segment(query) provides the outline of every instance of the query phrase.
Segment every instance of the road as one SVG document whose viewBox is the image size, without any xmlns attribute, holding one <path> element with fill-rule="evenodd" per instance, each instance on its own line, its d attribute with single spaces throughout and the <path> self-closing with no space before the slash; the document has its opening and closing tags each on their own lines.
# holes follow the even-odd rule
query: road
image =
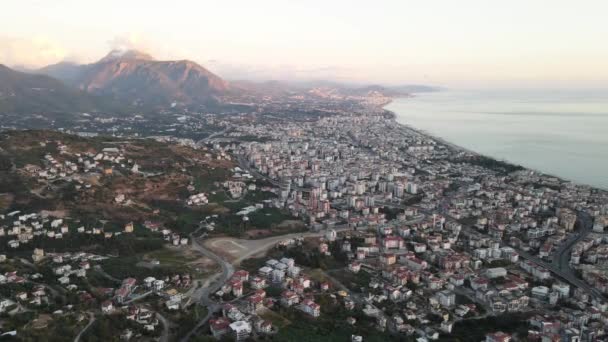
<svg viewBox="0 0 608 342">
<path fill-rule="evenodd" d="M 154 293 L 154 291 L 148 291 L 144 293 L 130 299 L 124 302 L 123 304 L 129 304 L 133 302 L 144 298 Z"/>
<path fill-rule="evenodd" d="M 557 255 L 557 263 L 549 263 L 518 248 L 514 248 L 518 253 L 520 257 L 533 262 L 547 269 L 552 273 L 563 279 L 571 285 L 583 290 L 592 297 L 601 301 L 606 301 L 606 297 L 598 290 L 594 288 L 576 276 L 569 265 L 569 260 L 570 252 L 573 246 L 588 235 L 592 228 L 592 219 L 587 213 L 579 212 L 578 215 L 582 225 L 580 232 L 574 235 L 558 248 Z M 471 227 L 461 223 L 446 211 L 442 211 L 442 215 L 448 219 L 462 225 L 464 232 L 471 233 L 488 236 L 487 235 Z M 384 202 L 383 205 L 396 208 L 405 209 L 406 206 Z M 420 209 L 418 211 L 427 215 L 433 215 L 428 211 Z"/>
<path fill-rule="evenodd" d="M 261 179 L 265 180 L 270 183 L 277 187 L 281 188 L 281 182 L 278 181 L 265 175 L 260 173 L 249 165 L 249 164 L 242 155 L 237 155 L 237 160 L 240 168 L 246 171 L 255 177 Z M 310 192 L 310 188 L 297 187 L 292 184 L 290 189 L 305 192 Z"/>
<path fill-rule="evenodd" d="M 606 302 L 606 299 L 601 292 L 587 284 L 576 276 L 570 268 L 568 260 L 565 258 L 569 258 L 569 252 L 575 243 L 586 236 L 587 232 L 591 224 L 587 227 L 587 222 L 580 233 L 573 240 L 568 242 L 561 252 L 561 258 L 566 264 L 555 264 L 549 263 L 536 256 L 530 254 L 518 248 L 514 248 L 518 253 L 520 257 L 533 262 L 545 268 L 555 275 L 563 279 L 571 285 L 583 290 L 592 297 L 598 300 Z M 446 218 L 462 225 L 463 229 L 468 233 L 474 232 L 478 234 L 489 236 L 469 226 L 462 224 L 452 216 L 446 213 L 442 213 Z"/>
<path fill-rule="evenodd" d="M 518 248 L 514 248 L 518 253 L 520 257 L 533 262 L 545 268 L 555 275 L 563 279 L 571 285 L 584 290 L 587 294 L 596 299 L 605 302 L 606 298 L 600 291 L 594 288 L 576 276 L 569 265 L 569 258 L 571 249 L 576 243 L 586 237 L 592 229 L 592 219 L 587 213 L 579 212 L 578 217 L 582 224 L 581 230 L 558 248 L 557 257 L 558 263 L 549 263 Z M 464 232 L 471 234 L 471 233 L 488 236 L 474 228 L 460 223 L 457 219 L 450 215 L 446 210 L 440 211 L 446 219 L 461 224 Z M 405 209 L 406 206 L 383 202 L 383 205 L 395 208 Z M 418 211 L 427 215 L 431 215 L 434 213 L 420 209 Z"/>
<path fill-rule="evenodd" d="M 95 315 L 92 313 L 88 313 L 89 315 L 89 321 L 87 325 L 80 331 L 76 337 L 75 336 L 74 342 L 79 342 L 81 338 L 81 337 L 86 331 L 88 329 L 92 326 L 96 319 Z"/>
<path fill-rule="evenodd" d="M 217 132 L 216 132 L 201 140 L 197 143 L 200 146 L 211 142 L 211 140 L 217 136 L 222 135 L 228 131 L 230 129 L 228 128 L 225 129 L 221 131 Z"/>
<path fill-rule="evenodd" d="M 163 315 L 158 312 L 156 312 L 156 316 L 163 325 L 163 330 L 160 337 L 159 341 L 162 342 L 168 342 L 169 340 L 169 333 L 170 323 Z"/>
<path fill-rule="evenodd" d="M 232 276 L 235 271 L 234 266 L 239 264 L 244 260 L 268 250 L 273 247 L 279 242 L 288 239 L 303 237 L 308 237 L 323 236 L 327 231 L 320 231 L 316 232 L 295 233 L 272 237 L 265 239 L 263 243 L 258 246 L 256 246 L 237 258 L 231 263 L 216 254 L 198 242 L 194 233 L 189 236 L 192 244 L 193 249 L 216 262 L 221 268 L 221 272 L 212 278 L 207 285 L 199 289 L 191 297 L 199 296 L 199 303 L 203 306 L 207 307 L 207 315 L 185 336 L 180 340 L 183 342 L 190 340 L 195 333 L 211 318 L 213 314 L 221 309 L 221 304 L 209 298 L 210 295 L 218 291 L 225 282 Z M 350 230 L 345 225 L 334 229 L 338 231 Z"/>
<path fill-rule="evenodd" d="M 210 282 L 195 294 L 199 296 L 199 303 L 207 308 L 207 315 L 184 337 L 180 340 L 183 342 L 189 341 L 192 337 L 212 316 L 216 312 L 221 308 L 220 304 L 210 299 L 209 295 L 218 291 L 225 282 L 231 277 L 234 272 L 234 266 L 199 243 L 194 234 L 190 234 L 190 239 L 192 244 L 192 248 L 201 254 L 211 259 L 221 267 L 221 273 L 213 278 L 216 278 Z"/>
<path fill-rule="evenodd" d="M 103 276 L 112 281 L 119 283 L 123 282 L 122 281 L 112 276 L 107 273 L 102 269 L 101 265 L 96 265 L 95 264 L 94 269 L 98 272 Z"/>
<path fill-rule="evenodd" d="M 601 301 L 606 301 L 605 296 L 598 290 L 590 286 L 575 275 L 569 264 L 570 253 L 574 245 L 588 235 L 592 228 L 592 219 L 587 213 L 579 212 L 577 217 L 581 223 L 581 230 L 559 247 L 554 257 L 554 263 L 549 263 L 522 250 L 516 249 L 521 257 L 544 267 L 554 274 L 562 278 L 569 283 L 574 286 L 582 289 L 592 297 Z M 237 158 L 240 166 L 256 177 L 265 179 L 276 186 L 280 186 L 279 182 L 264 175 L 251 168 L 242 155 L 238 155 Z M 378 204 L 401 209 L 405 209 L 406 206 L 387 202 L 379 201 Z M 442 211 L 443 215 L 450 220 L 460 223 L 459 221 L 450 215 L 446 211 Z M 473 231 L 479 234 L 486 235 L 470 227 L 462 225 L 469 233 Z M 418 210 L 428 215 L 433 213 L 423 210 Z M 298 188 L 296 190 L 307 190 Z"/>
<path fill-rule="evenodd" d="M 578 242 L 587 237 L 588 234 L 592 231 L 593 221 L 592 217 L 588 214 L 584 212 L 578 212 L 577 218 L 579 222 L 580 229 L 578 233 L 571 236 L 556 249 L 552 255 L 552 263 L 557 265 L 562 270 L 574 274 L 570 266 L 570 262 L 569 262 L 572 249 Z"/>
</svg>

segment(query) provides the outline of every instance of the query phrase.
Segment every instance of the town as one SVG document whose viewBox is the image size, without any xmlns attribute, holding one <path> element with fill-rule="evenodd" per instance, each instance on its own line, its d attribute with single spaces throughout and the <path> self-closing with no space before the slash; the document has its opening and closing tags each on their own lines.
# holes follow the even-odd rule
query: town
<svg viewBox="0 0 608 342">
<path fill-rule="evenodd" d="M 166 114 L 174 121 L 157 123 L 145 116 L 81 120 L 76 127 L 56 127 L 52 137 L 35 135 L 27 150 L 15 152 L 2 172 L 16 176 L 23 184 L 2 183 L 0 202 L 0 285 L 0 331 L 19 339 L 42 340 L 54 335 L 77 341 L 115 340 L 204 341 L 208 339 L 300 341 L 342 340 L 361 341 L 400 340 L 425 341 L 600 341 L 607 337 L 608 297 L 608 193 L 481 156 L 396 122 L 393 115 L 381 107 L 391 99 L 374 91 L 361 97 L 320 89 L 287 97 L 258 99 L 226 98 L 242 106 L 241 112 Z M 6 131 L 0 153 L 10 154 L 11 133 Z M 38 150 L 34 158 L 18 154 Z"/>
</svg>

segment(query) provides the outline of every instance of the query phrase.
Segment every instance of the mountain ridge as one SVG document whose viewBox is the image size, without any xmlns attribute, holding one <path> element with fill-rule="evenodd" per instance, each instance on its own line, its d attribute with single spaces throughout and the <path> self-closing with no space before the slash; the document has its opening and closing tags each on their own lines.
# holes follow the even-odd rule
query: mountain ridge
<svg viewBox="0 0 608 342">
<path fill-rule="evenodd" d="M 60 63 L 42 68 L 37 71 L 57 78 L 77 88 L 92 94 L 112 96 L 120 100 L 138 103 L 144 103 L 163 106 L 176 102 L 188 105 L 215 102 L 217 98 L 231 89 L 229 83 L 197 63 L 191 60 L 161 61 L 155 59 L 149 54 L 135 50 L 129 50 L 123 51 L 114 50 L 96 62 L 82 65 L 65 63 Z"/>
<path fill-rule="evenodd" d="M 102 110 L 107 107 L 101 100 L 83 92 L 73 88 L 54 78 L 46 75 L 38 74 L 32 74 L 14 70 L 0 63 L 0 112 L 27 113 L 37 112 L 39 113 L 58 112 L 89 111 Z"/>
</svg>

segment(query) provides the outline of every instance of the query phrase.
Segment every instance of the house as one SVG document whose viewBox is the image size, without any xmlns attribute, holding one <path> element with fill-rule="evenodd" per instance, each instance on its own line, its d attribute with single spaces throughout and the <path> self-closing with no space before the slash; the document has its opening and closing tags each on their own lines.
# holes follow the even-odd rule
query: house
<svg viewBox="0 0 608 342">
<path fill-rule="evenodd" d="M 126 288 L 128 292 L 132 291 L 137 281 L 135 278 L 125 278 L 122 283 L 122 287 Z"/>
<path fill-rule="evenodd" d="M 495 268 L 490 268 L 485 271 L 485 274 L 487 278 L 492 279 L 501 277 L 505 277 L 507 276 L 507 272 L 505 268 L 499 267 Z"/>
<path fill-rule="evenodd" d="M 296 279 L 296 284 L 301 284 L 304 288 L 308 288 L 311 286 L 311 282 L 309 278 L 305 276 L 301 276 Z"/>
<path fill-rule="evenodd" d="M 129 329 L 127 329 L 120 335 L 120 339 L 122 340 L 126 340 L 127 341 L 131 339 L 133 335 L 133 331 Z"/>
<path fill-rule="evenodd" d="M 451 276 L 450 275 L 449 282 L 452 284 L 456 286 L 462 286 L 464 283 L 464 276 L 459 274 L 455 274 Z"/>
<path fill-rule="evenodd" d="M 243 282 L 247 282 L 249 279 L 249 272 L 245 270 L 238 270 L 240 271 L 236 271 L 233 275 L 233 278 L 238 279 Z"/>
<path fill-rule="evenodd" d="M 244 340 L 248 338 L 252 331 L 252 327 L 251 327 L 250 323 L 249 323 L 245 321 L 236 321 L 229 325 L 230 328 L 232 332 L 232 334 L 236 341 L 240 341 Z"/>
<path fill-rule="evenodd" d="M 280 301 L 283 306 L 289 307 L 295 304 L 299 303 L 299 298 L 297 294 L 296 293 L 292 291 L 286 290 L 281 294 L 281 298 Z"/>
<path fill-rule="evenodd" d="M 300 310 L 312 316 L 313 317 L 319 317 L 320 315 L 320 306 L 316 303 L 309 299 L 305 299 L 299 307 Z"/>
<path fill-rule="evenodd" d="M 380 262 L 385 265 L 391 265 L 395 264 L 397 259 L 395 254 L 391 253 L 384 253 L 380 255 Z"/>
<path fill-rule="evenodd" d="M 148 288 L 152 288 L 155 280 L 157 279 L 153 277 L 146 277 L 144 280 L 145 287 Z"/>
<path fill-rule="evenodd" d="M 163 280 L 158 279 L 153 281 L 153 288 L 155 291 L 159 291 L 163 289 L 165 286 L 165 281 Z"/>
<path fill-rule="evenodd" d="M 111 313 L 114 309 L 113 305 L 111 301 L 107 300 L 102 303 L 101 308 L 102 313 L 106 314 Z"/>
<path fill-rule="evenodd" d="M 427 268 L 428 266 L 427 262 L 416 257 L 414 257 L 406 260 L 406 265 L 412 270 L 417 271 L 422 270 Z"/>
<path fill-rule="evenodd" d="M 127 233 L 132 233 L 134 230 L 134 226 L 133 222 L 129 222 L 131 223 L 126 224 L 124 228 L 124 232 Z"/>
<path fill-rule="evenodd" d="M 272 331 L 272 322 L 265 320 L 261 319 L 256 321 L 254 325 L 255 329 L 258 333 L 265 334 L 271 333 Z"/>
<path fill-rule="evenodd" d="M 0 313 L 1 313 L 5 312 L 8 308 L 15 304 L 16 303 L 9 299 L 3 299 L 1 300 L 0 301 Z"/>
<path fill-rule="evenodd" d="M 123 287 L 122 287 L 117 290 L 116 291 L 115 296 L 116 300 L 119 304 L 124 303 L 125 299 L 126 301 L 128 297 L 130 293 L 130 292 L 127 288 Z"/>
<path fill-rule="evenodd" d="M 272 272 L 273 272 L 273 268 L 272 268 L 269 266 L 262 266 L 258 271 L 259 276 L 265 278 L 269 278 Z"/>
<path fill-rule="evenodd" d="M 168 300 L 165 304 L 168 310 L 178 310 L 180 306 L 180 301 L 176 300 Z"/>
<path fill-rule="evenodd" d="M 511 335 L 499 331 L 494 333 L 488 334 L 487 333 L 485 342 L 507 342 L 511 341 Z"/>
<path fill-rule="evenodd" d="M 451 334 L 452 333 L 452 329 L 454 326 L 454 322 L 447 321 L 446 321 L 441 322 L 440 330 L 447 334 Z"/>
<path fill-rule="evenodd" d="M 266 279 L 256 276 L 254 276 L 254 277 L 250 279 L 250 287 L 253 289 L 262 289 L 266 287 Z"/>
<path fill-rule="evenodd" d="M 329 290 L 330 286 L 331 285 L 327 282 L 322 282 L 320 285 L 320 289 L 323 291 L 325 291 Z"/>
<path fill-rule="evenodd" d="M 230 320 L 225 317 L 218 317 L 220 318 L 210 320 L 210 329 L 212 334 L 216 339 L 220 339 L 230 331 Z"/>
<path fill-rule="evenodd" d="M 262 308 L 263 308 L 263 297 L 257 294 L 255 294 L 247 298 L 247 309 L 249 312 L 254 313 L 258 310 Z"/>
<path fill-rule="evenodd" d="M 489 282 L 489 280 L 485 278 L 481 277 L 479 277 L 472 280 L 471 279 L 470 285 L 473 290 L 487 290 Z"/>
<path fill-rule="evenodd" d="M 383 247 L 386 249 L 402 249 L 404 246 L 404 239 L 398 236 L 388 236 L 384 238 L 383 243 Z"/>
<path fill-rule="evenodd" d="M 447 290 L 445 290 L 437 293 L 437 298 L 438 300 L 440 305 L 446 308 L 452 307 L 456 302 L 455 293 Z"/>
<path fill-rule="evenodd" d="M 238 281 L 232 284 L 232 292 L 235 297 L 239 297 L 242 296 L 243 292 L 243 286 L 242 282 Z"/>
<path fill-rule="evenodd" d="M 276 283 L 281 283 L 285 277 L 285 272 L 281 270 L 273 270 L 271 273 L 271 278 L 273 283 L 278 284 Z"/>
<path fill-rule="evenodd" d="M 288 269 L 289 267 L 293 267 L 295 266 L 295 262 L 293 258 L 283 258 L 279 261 L 282 263 L 286 265 L 287 265 Z"/>
</svg>

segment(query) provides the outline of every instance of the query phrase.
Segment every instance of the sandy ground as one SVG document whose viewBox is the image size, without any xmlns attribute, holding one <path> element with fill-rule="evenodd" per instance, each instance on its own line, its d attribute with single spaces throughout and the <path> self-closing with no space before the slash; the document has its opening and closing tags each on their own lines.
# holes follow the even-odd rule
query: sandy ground
<svg viewBox="0 0 608 342">
<path fill-rule="evenodd" d="M 233 264 L 238 264 L 243 260 L 253 257 L 261 256 L 265 255 L 266 251 L 282 241 L 299 237 L 307 237 L 320 236 L 324 234 L 324 232 L 306 232 L 304 233 L 295 233 L 255 240 L 249 240 L 226 237 L 213 238 L 203 241 L 204 246 Z"/>
</svg>

